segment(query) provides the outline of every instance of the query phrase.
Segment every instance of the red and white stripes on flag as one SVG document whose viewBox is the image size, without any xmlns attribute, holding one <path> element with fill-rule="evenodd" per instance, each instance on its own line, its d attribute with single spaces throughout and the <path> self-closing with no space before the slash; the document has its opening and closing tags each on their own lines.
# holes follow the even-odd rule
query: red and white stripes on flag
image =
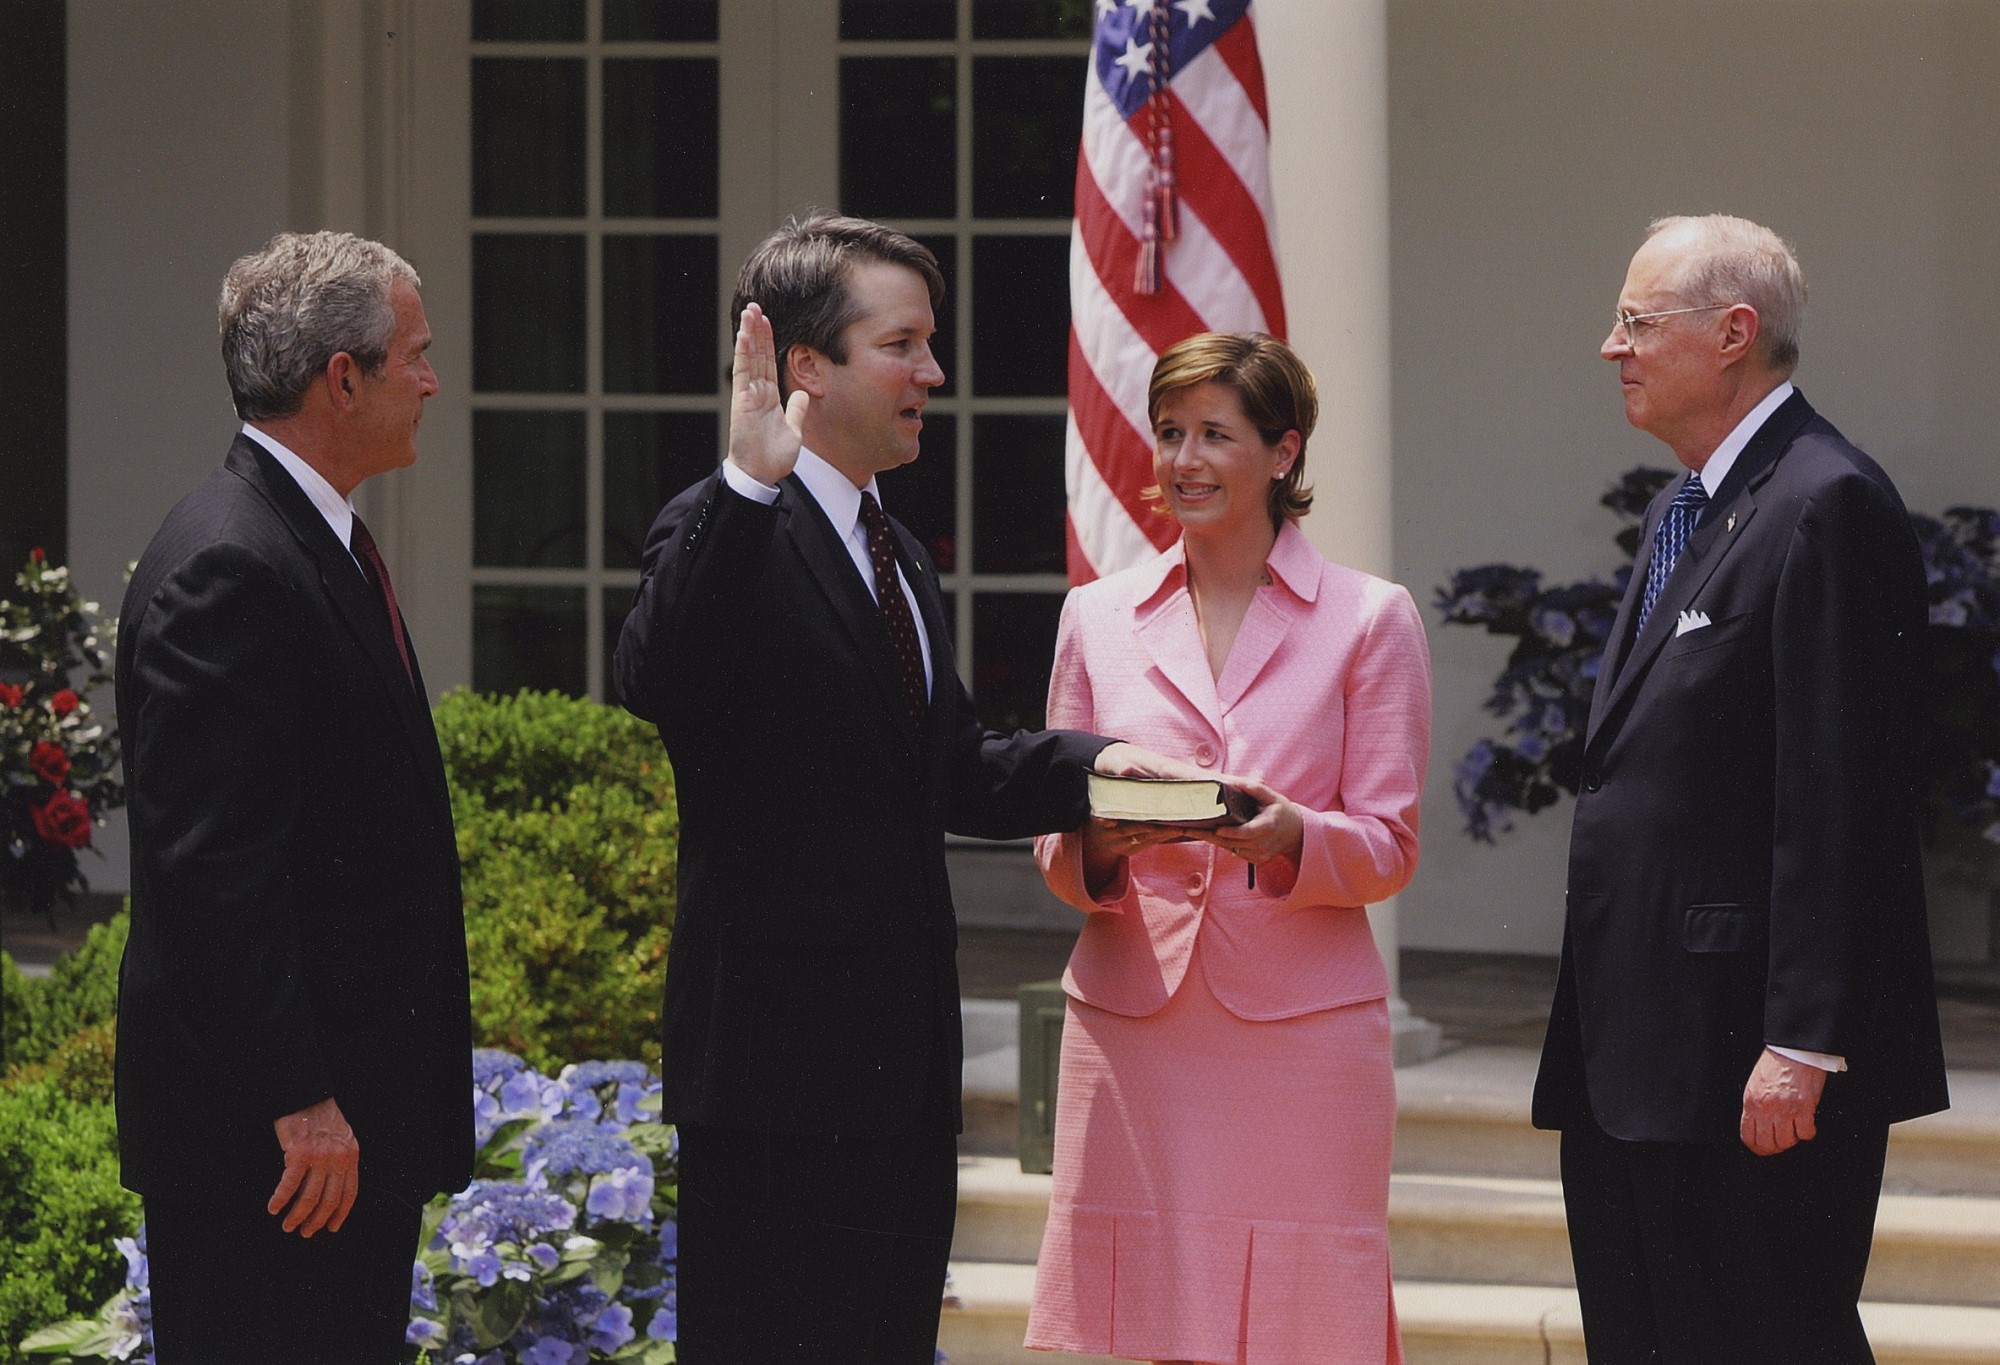
<svg viewBox="0 0 2000 1365">
<path fill-rule="evenodd" d="M 1268 158 L 1269 113 L 1248 0 L 1097 0 L 1094 48 L 1085 90 L 1070 261 L 1071 314 L 1066 468 L 1069 578 L 1079 584 L 1137 562 L 1175 539 L 1174 523 L 1145 504 L 1140 492 L 1154 483 L 1146 389 L 1157 355 L 1184 337 L 1204 330 L 1263 331 L 1282 338 L 1287 330 L 1275 254 Z"/>
</svg>

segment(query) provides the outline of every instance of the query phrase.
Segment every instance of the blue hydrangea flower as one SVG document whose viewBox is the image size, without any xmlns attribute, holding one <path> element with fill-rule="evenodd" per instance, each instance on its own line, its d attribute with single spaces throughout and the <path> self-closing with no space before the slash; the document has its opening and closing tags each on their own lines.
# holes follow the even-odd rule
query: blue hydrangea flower
<svg viewBox="0 0 2000 1365">
<path fill-rule="evenodd" d="M 447 1342 L 449 1334 L 442 1323 L 424 1316 L 413 1316 L 406 1330 L 406 1343 L 433 1350 L 440 1348 Z"/>
<path fill-rule="evenodd" d="M 422 1260 L 413 1261 L 412 1275 L 411 1303 L 414 1308 L 430 1311 L 436 1311 L 438 1306 L 431 1272 Z"/>
<path fill-rule="evenodd" d="M 633 1314 L 630 1308 L 622 1304 L 613 1303 L 599 1311 L 589 1325 L 587 1343 L 596 1352 L 606 1355 L 612 1354 L 634 1339 L 636 1333 L 632 1325 Z"/>
<path fill-rule="evenodd" d="M 673 1341 L 677 1339 L 677 1305 L 671 1300 L 656 1310 L 646 1330 L 647 1336 L 654 1341 Z"/>
<path fill-rule="evenodd" d="M 541 1337 L 521 1352 L 520 1359 L 524 1365 L 581 1365 L 588 1359 L 588 1353 L 583 1348 L 554 1337 Z"/>
</svg>

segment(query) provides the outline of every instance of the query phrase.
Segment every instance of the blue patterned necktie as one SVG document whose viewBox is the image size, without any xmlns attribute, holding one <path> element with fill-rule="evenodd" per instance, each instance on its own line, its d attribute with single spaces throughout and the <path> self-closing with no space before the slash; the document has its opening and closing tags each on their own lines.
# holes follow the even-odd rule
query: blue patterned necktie
<svg viewBox="0 0 2000 1365">
<path fill-rule="evenodd" d="M 1691 473 L 1674 498 L 1657 529 L 1654 549 L 1650 562 L 1636 632 L 1642 633 L 1656 601 L 1709 498 L 1698 476 Z"/>
</svg>

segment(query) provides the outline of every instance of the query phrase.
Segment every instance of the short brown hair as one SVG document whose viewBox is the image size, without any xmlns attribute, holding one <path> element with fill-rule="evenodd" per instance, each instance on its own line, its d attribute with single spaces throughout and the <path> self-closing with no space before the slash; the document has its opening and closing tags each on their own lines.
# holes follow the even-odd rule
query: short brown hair
<svg viewBox="0 0 2000 1365">
<path fill-rule="evenodd" d="M 1299 454 L 1284 477 L 1274 481 L 1268 495 L 1268 508 L 1275 528 L 1304 516 L 1312 504 L 1312 489 L 1304 483 L 1305 450 L 1317 420 L 1318 404 L 1315 380 L 1303 362 L 1286 344 L 1264 333 L 1205 333 L 1193 335 L 1171 346 L 1158 358 L 1149 384 L 1148 418 L 1155 426 L 1168 395 L 1205 383 L 1215 383 L 1235 392 L 1245 414 L 1267 445 L 1274 445 L 1289 431 L 1299 432 Z"/>
<path fill-rule="evenodd" d="M 772 326 L 782 391 L 791 388 L 786 354 L 793 345 L 804 344 L 821 352 L 838 365 L 847 363 L 844 333 L 859 314 L 847 286 L 853 265 L 862 260 L 910 268 L 924 280 L 933 310 L 942 305 L 945 289 L 944 276 L 933 253 L 919 242 L 879 223 L 854 217 L 818 213 L 790 219 L 752 250 L 740 269 L 730 312 L 732 327 L 748 302 L 757 302 Z"/>
</svg>

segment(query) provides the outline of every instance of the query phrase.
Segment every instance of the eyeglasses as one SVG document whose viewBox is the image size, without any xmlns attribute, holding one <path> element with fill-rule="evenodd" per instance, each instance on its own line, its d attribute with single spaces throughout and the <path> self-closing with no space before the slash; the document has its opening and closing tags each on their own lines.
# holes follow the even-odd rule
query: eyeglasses
<svg viewBox="0 0 2000 1365">
<path fill-rule="evenodd" d="M 1642 313 L 1632 313 L 1621 310 L 1615 312 L 1614 333 L 1623 330 L 1625 345 L 1636 351 L 1639 334 L 1638 324 L 1669 316 L 1731 308 L 1738 305 L 1731 303 L 1718 303 L 1714 304 Z"/>
</svg>

